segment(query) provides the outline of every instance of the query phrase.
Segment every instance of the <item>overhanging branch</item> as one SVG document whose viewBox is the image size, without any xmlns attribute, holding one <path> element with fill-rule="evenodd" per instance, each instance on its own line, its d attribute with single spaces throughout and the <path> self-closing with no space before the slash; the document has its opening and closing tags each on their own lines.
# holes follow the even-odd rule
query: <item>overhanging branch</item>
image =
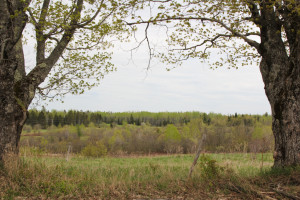
<svg viewBox="0 0 300 200">
<path fill-rule="evenodd" d="M 212 18 L 198 17 L 166 17 L 168 18 L 150 20 L 146 21 L 132 22 L 134 23 L 127 22 L 128 25 L 145 24 L 150 24 L 148 23 L 154 24 L 158 22 L 163 22 L 175 20 L 173 21 L 193 20 L 202 21 L 202 22 L 207 21 L 211 22 L 216 23 L 227 30 L 227 31 L 231 32 L 232 36 L 234 37 L 238 37 L 242 39 L 251 46 L 259 50 L 259 46 L 260 44 L 254 40 L 249 39 L 247 36 L 253 35 L 257 35 L 259 34 L 255 33 L 242 34 L 233 29 L 228 26 L 223 22 L 220 20 Z"/>
</svg>

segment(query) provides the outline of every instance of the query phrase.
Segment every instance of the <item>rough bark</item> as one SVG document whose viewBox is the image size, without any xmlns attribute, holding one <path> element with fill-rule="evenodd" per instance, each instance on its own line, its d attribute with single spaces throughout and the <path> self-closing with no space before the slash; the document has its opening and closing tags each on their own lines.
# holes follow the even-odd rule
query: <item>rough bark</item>
<svg viewBox="0 0 300 200">
<path fill-rule="evenodd" d="M 265 86 L 265 90 L 271 106 L 272 114 L 272 128 L 275 140 L 274 163 L 275 167 L 283 166 L 287 166 L 300 165 L 300 82 L 299 78 L 300 76 L 299 71 L 297 72 L 292 71 L 290 75 L 283 78 L 282 76 L 276 81 L 271 81 L 264 77 Z M 261 68 L 267 68 L 268 66 L 264 60 L 261 64 Z"/>
<path fill-rule="evenodd" d="M 274 167 L 291 166 L 300 165 L 300 61 L 300 27 L 300 18 L 298 14 L 292 14 L 292 13 L 284 15 L 286 18 L 280 20 L 273 8 L 268 8 L 266 5 L 262 8 L 260 24 L 261 22 L 261 45 L 259 51 L 262 57 L 260 68 L 265 86 L 265 91 L 271 106 L 272 114 L 272 128 L 275 139 L 274 163 Z M 289 50 L 286 49 L 286 45 L 282 39 L 282 24 L 286 29 L 288 46 Z"/>
<path fill-rule="evenodd" d="M 18 138 L 17 127 L 16 119 L 14 114 L 16 109 L 16 103 L 13 97 L 14 75 L 13 68 L 15 64 L 7 61 L 2 61 L 0 64 L 0 109 L 1 107 L 0 114 L 0 160 L 5 152 L 17 152 L 17 142 Z M 3 70 L 8 67 L 11 70 Z"/>
<path fill-rule="evenodd" d="M 18 153 L 18 145 L 20 138 L 21 132 L 27 116 L 27 110 L 26 106 L 21 104 L 20 100 L 17 100 L 14 89 L 14 72 L 13 68 L 16 64 L 13 62 L 2 61 L 0 64 L 0 109 L 1 107 L 0 114 L 0 159 L 1 161 L 3 156 L 7 153 Z M 10 68 L 10 70 L 2 70 L 5 68 Z"/>
<path fill-rule="evenodd" d="M 25 72 L 24 59 L 21 39 L 22 29 L 23 31 L 27 19 L 25 14 L 21 14 L 17 17 L 13 18 L 11 17 L 12 11 L 24 8 L 25 4 L 18 2 L 22 1 L 5 1 L 1 0 L 0 3 L 0 74 L 0 161 L 6 153 L 18 153 L 18 145 L 20 138 L 21 132 L 27 116 L 27 109 L 32 99 L 29 96 L 29 84 L 25 80 Z"/>
</svg>

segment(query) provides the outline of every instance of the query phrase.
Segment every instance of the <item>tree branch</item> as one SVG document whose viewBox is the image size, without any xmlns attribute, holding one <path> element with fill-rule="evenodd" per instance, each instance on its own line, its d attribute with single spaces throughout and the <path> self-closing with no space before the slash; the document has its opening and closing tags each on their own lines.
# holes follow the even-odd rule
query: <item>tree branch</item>
<svg viewBox="0 0 300 200">
<path fill-rule="evenodd" d="M 99 7 L 95 14 L 91 17 L 92 18 L 78 25 L 81 27 L 83 27 L 89 24 L 97 17 L 101 10 L 104 0 L 101 0 L 100 6 Z"/>
<path fill-rule="evenodd" d="M 167 18 L 159 19 L 144 21 L 129 23 L 131 22 L 127 22 L 128 25 L 131 25 L 153 23 L 161 22 L 175 20 L 175 21 L 188 20 L 193 20 L 207 21 L 216 23 L 227 30 L 232 33 L 233 36 L 241 38 L 251 46 L 259 50 L 259 45 L 261 45 L 257 42 L 246 37 L 249 35 L 245 35 L 238 32 L 228 26 L 223 22 L 217 19 L 201 17 L 169 17 Z"/>
<path fill-rule="evenodd" d="M 30 8 L 27 9 L 27 10 L 34 23 L 33 25 L 36 27 L 38 22 L 37 21 L 34 16 Z"/>
<path fill-rule="evenodd" d="M 68 29 L 67 27 L 62 37 L 56 46 L 50 54 L 48 58 L 45 59 L 41 62 L 37 63 L 37 65 L 27 76 L 32 82 L 35 88 L 44 81 L 47 76 L 57 61 L 61 56 L 68 44 L 71 40 L 76 29 L 76 26 L 80 18 L 83 5 L 83 0 L 78 0 L 77 2 L 75 11 L 72 14 L 71 19 L 72 19 L 70 23 Z"/>
<path fill-rule="evenodd" d="M 251 17 L 250 18 L 256 25 L 260 25 L 261 24 L 260 19 L 261 16 L 260 15 L 259 9 L 257 4 L 252 0 L 246 0 L 247 5 L 251 13 Z"/>
<path fill-rule="evenodd" d="M 11 18 L 12 27 L 11 27 L 13 31 L 11 37 L 10 36 L 11 40 L 10 40 L 7 45 L 9 49 L 14 47 L 14 46 L 19 40 L 22 36 L 23 31 L 26 25 L 28 18 L 28 17 L 24 11 L 28 6 L 30 2 L 29 0 L 25 1 L 26 2 L 21 1 L 11 2 L 13 1 L 6 0 L 6 2 L 7 8 L 11 16 L 13 16 L 13 18 Z M 5 2 L 1 2 L 1 4 L 3 3 Z M 18 13 L 20 14 L 15 14 Z"/>
<path fill-rule="evenodd" d="M 78 22 L 80 18 L 80 16 L 82 9 L 83 4 L 83 0 L 78 0 L 76 8 L 72 15 L 72 19 L 70 23 L 70 27 L 66 29 L 62 37 L 62 38 L 54 49 L 46 60 L 47 65 L 51 66 L 51 67 L 56 63 L 60 56 L 63 52 L 67 46 L 69 42 L 70 42 L 77 27 Z"/>
<path fill-rule="evenodd" d="M 45 43 L 46 39 L 44 36 L 44 30 L 46 18 L 48 11 L 50 3 L 50 0 L 44 0 L 41 11 L 39 19 L 35 27 L 36 32 L 37 50 L 36 63 L 39 64 L 43 62 L 45 58 Z"/>
</svg>

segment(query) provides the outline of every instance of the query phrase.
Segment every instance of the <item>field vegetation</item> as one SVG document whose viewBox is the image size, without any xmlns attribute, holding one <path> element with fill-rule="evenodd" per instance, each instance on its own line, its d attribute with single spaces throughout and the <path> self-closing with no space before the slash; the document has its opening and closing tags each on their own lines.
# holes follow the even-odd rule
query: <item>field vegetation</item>
<svg viewBox="0 0 300 200">
<path fill-rule="evenodd" d="M 208 114 L 195 112 L 183 113 L 99 113 L 72 111 L 65 112 L 31 110 L 29 119 L 23 130 L 20 146 L 20 157 L 7 157 L 1 167 L 0 174 L 0 198 L 5 199 L 143 199 L 278 199 L 297 199 L 300 195 L 300 171 L 297 167 L 278 170 L 272 169 L 273 162 L 272 151 L 274 143 L 271 130 L 271 117 L 267 115 L 241 115 L 237 114 L 229 116 L 212 113 Z M 202 153 L 190 177 L 189 170 L 193 162 L 197 146 L 203 135 L 207 135 L 202 147 Z"/>
<path fill-rule="evenodd" d="M 252 154 L 225 153 L 227 154 L 205 154 L 201 155 L 192 175 L 188 177 L 189 168 L 193 160 L 193 155 L 174 155 L 115 157 L 89 158 L 82 156 L 74 155 L 67 160 L 64 156 L 30 156 L 22 154 L 20 158 L 8 158 L 1 171 L 0 196 L 5 199 L 122 199 L 162 198 L 167 199 L 270 199 L 274 198 L 289 199 L 288 196 L 297 198 L 299 191 L 300 169 L 287 169 L 280 171 L 275 171 L 270 168 L 273 162 L 272 154 L 265 154 L 262 166 L 260 156 Z"/>
<path fill-rule="evenodd" d="M 59 112 L 55 111 L 49 112 L 44 110 L 40 111 L 35 110 L 31 110 L 21 137 L 21 146 L 26 152 L 30 151 L 53 154 L 63 154 L 67 153 L 80 154 L 93 157 L 100 157 L 107 154 L 112 155 L 127 155 L 136 154 L 140 155 L 151 154 L 177 154 L 181 153 L 186 154 L 195 153 L 200 139 L 204 133 L 206 136 L 203 149 L 207 152 L 214 153 L 250 153 L 264 153 L 273 151 L 274 141 L 271 128 L 271 116 L 266 115 L 224 115 L 211 113 L 209 114 L 196 112 L 174 113 L 150 113 L 146 112 L 132 113 L 115 113 L 70 111 Z"/>
</svg>

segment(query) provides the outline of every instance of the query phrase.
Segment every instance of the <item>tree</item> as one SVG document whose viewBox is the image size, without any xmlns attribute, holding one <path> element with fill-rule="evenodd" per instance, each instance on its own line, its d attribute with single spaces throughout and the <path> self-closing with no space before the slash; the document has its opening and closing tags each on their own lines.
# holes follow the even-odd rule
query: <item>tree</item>
<svg viewBox="0 0 300 200">
<path fill-rule="evenodd" d="M 47 121 L 48 122 L 44 111 L 41 111 L 39 114 L 37 119 L 39 124 L 41 125 L 42 129 L 46 129 L 47 127 L 47 123 L 48 125 Z"/>
<path fill-rule="evenodd" d="M 176 64 L 188 59 L 200 58 L 198 60 L 208 62 L 215 68 L 224 66 L 237 68 L 241 66 L 258 63 L 265 86 L 265 92 L 270 103 L 273 117 L 272 129 L 275 139 L 274 166 L 285 166 L 300 165 L 300 41 L 300 0 L 294 0 L 171 0 L 155 0 L 145 2 L 151 9 L 150 18 L 141 17 L 137 22 L 128 25 L 141 24 L 146 24 L 146 34 L 144 40 L 148 43 L 150 59 L 156 56 L 169 64 Z M 154 49 L 150 44 L 151 35 L 147 33 L 152 24 L 167 28 L 167 40 L 168 44 L 167 51 L 156 54 L 159 48 Z"/>
<path fill-rule="evenodd" d="M 167 151 L 167 153 L 182 153 L 182 149 L 180 145 L 180 141 L 182 140 L 182 136 L 179 132 L 177 128 L 172 124 L 168 124 L 165 131 L 164 135 L 162 135 L 162 137 L 165 142 L 165 151 Z"/>
<path fill-rule="evenodd" d="M 129 33 L 121 19 L 125 18 L 135 8 L 135 1 L 125 0 L 68 0 L 62 1 L 40 0 L 0 0 L 0 122 L 0 161 L 5 153 L 17 153 L 21 131 L 28 114 L 27 109 L 36 94 L 40 94 L 44 97 L 48 96 L 53 98 L 68 93 L 79 94 L 96 85 L 104 75 L 115 69 L 110 61 L 111 54 L 106 50 L 113 45 L 110 41 L 123 38 L 124 32 Z M 22 41 L 26 40 L 32 43 L 33 39 L 26 37 L 25 26 L 29 33 L 35 32 L 33 36 L 36 46 L 36 61 L 35 66 L 25 66 L 24 52 Z"/>
</svg>

